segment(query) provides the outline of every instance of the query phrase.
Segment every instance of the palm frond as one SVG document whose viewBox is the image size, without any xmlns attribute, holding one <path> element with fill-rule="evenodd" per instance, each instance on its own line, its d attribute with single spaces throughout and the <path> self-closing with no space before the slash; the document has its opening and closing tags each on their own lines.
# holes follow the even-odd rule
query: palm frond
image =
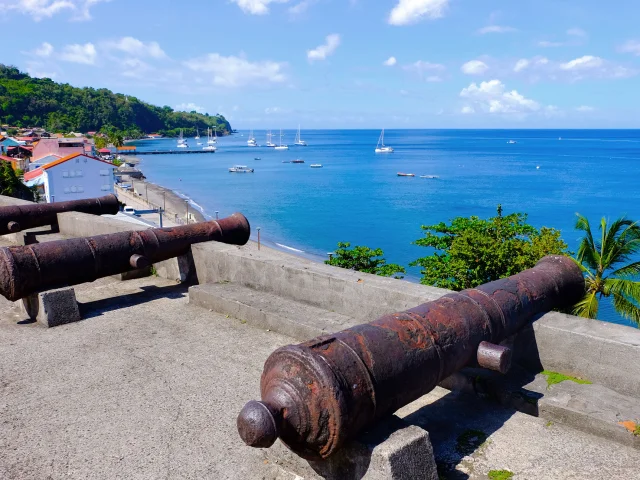
<svg viewBox="0 0 640 480">
<path fill-rule="evenodd" d="M 610 273 L 608 277 L 633 277 L 640 276 L 640 260 L 624 266 Z"/>
<path fill-rule="evenodd" d="M 601 221 L 601 227 L 603 232 L 601 248 L 601 263 L 603 272 L 614 264 L 626 260 L 626 256 L 633 252 L 629 249 L 634 245 L 627 243 L 633 240 L 634 222 L 624 217 L 618 218 L 607 226 L 607 220 L 603 217 Z"/>
<path fill-rule="evenodd" d="M 635 281 L 626 279 L 612 278 L 604 280 L 603 293 L 605 296 L 614 295 L 622 295 L 635 301 L 640 303 L 640 281 Z"/>
<path fill-rule="evenodd" d="M 597 292 L 588 292 L 583 299 L 576 304 L 573 308 L 572 313 L 577 316 L 595 319 L 599 308 L 599 301 L 597 297 Z"/>
<path fill-rule="evenodd" d="M 600 262 L 599 247 L 595 244 L 589 222 L 587 218 L 579 214 L 575 214 L 578 216 L 576 223 L 575 228 L 585 232 L 585 236 L 580 243 L 576 257 L 579 263 L 585 264 L 596 271 Z"/>
<path fill-rule="evenodd" d="M 613 294 L 613 305 L 616 311 L 622 316 L 632 321 L 640 327 L 640 307 L 635 303 L 631 301 L 623 295 Z"/>
</svg>

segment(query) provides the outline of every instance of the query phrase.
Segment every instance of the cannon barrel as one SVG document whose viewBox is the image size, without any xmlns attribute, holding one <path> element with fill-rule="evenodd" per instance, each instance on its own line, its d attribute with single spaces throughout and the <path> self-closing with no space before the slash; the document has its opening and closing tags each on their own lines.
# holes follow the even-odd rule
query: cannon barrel
<svg viewBox="0 0 640 480">
<path fill-rule="evenodd" d="M 16 233 L 27 229 L 49 225 L 57 224 L 57 214 L 70 211 L 74 211 L 84 213 L 97 215 L 108 214 L 114 215 L 118 213 L 119 209 L 118 198 L 112 194 L 103 197 L 45 204 L 19 205 L 15 205 L 0 207 L 0 235 L 4 235 L 10 233 Z"/>
<path fill-rule="evenodd" d="M 123 232 L 83 238 L 75 238 L 32 245 L 0 248 L 0 293 L 9 300 L 15 301 L 37 292 L 92 281 L 102 277 L 122 273 L 185 254 L 192 244 L 208 241 L 215 241 L 242 246 L 248 242 L 250 235 L 250 226 L 243 214 L 236 213 L 227 218 L 172 228 L 163 228 Z"/>
<path fill-rule="evenodd" d="M 261 401 L 252 401 L 246 404 L 237 419 L 238 432 L 246 445 L 262 448 L 270 447 L 278 437 L 292 450 L 306 459 L 313 460 L 329 457 L 347 441 L 380 418 L 390 414 L 432 390 L 444 379 L 467 365 L 476 364 L 503 371 L 510 360 L 507 349 L 497 344 L 514 335 L 541 313 L 572 305 L 583 296 L 585 288 L 582 272 L 571 258 L 550 256 L 544 258 L 533 268 L 511 277 L 457 293 L 452 293 L 404 312 L 384 316 L 375 321 L 296 345 L 279 348 L 266 360 L 261 380 Z"/>
</svg>

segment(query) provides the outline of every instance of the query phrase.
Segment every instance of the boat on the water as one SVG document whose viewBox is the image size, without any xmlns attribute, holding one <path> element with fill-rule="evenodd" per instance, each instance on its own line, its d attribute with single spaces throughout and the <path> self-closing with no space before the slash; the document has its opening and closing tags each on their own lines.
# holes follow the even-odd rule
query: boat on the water
<svg viewBox="0 0 640 480">
<path fill-rule="evenodd" d="M 510 140 L 506 143 L 509 144 L 517 144 L 517 141 L 513 140 Z"/>
<path fill-rule="evenodd" d="M 402 177 L 415 177 L 415 174 L 411 173 L 403 173 L 399 172 L 398 171 L 397 176 Z"/>
<path fill-rule="evenodd" d="M 178 138 L 178 142 L 177 147 L 180 148 L 188 148 L 186 141 L 183 136 L 183 129 L 181 129 L 180 132 L 180 134 Z"/>
<path fill-rule="evenodd" d="M 258 145 L 256 139 L 254 138 L 253 129 L 252 131 L 251 129 L 249 138 L 247 141 L 247 145 L 250 147 L 257 147 Z"/>
<path fill-rule="evenodd" d="M 293 163 L 300 164 L 305 163 L 305 161 L 301 159 L 294 159 L 296 160 L 291 160 L 290 164 L 291 163 Z"/>
<path fill-rule="evenodd" d="M 211 129 L 208 129 L 207 136 L 208 134 L 208 139 L 207 144 L 210 145 L 214 145 L 216 142 L 217 144 L 217 135 L 214 129 L 214 137 L 211 136 Z"/>
<path fill-rule="evenodd" d="M 262 159 L 259 157 L 256 157 L 253 159 L 257 161 L 260 160 Z"/>
<path fill-rule="evenodd" d="M 267 139 L 266 146 L 268 147 L 275 148 L 277 145 L 272 142 L 272 134 L 270 129 L 267 134 Z"/>
<path fill-rule="evenodd" d="M 196 129 L 197 131 L 195 138 L 197 140 L 201 139 L 200 138 L 199 132 L 198 128 Z"/>
<path fill-rule="evenodd" d="M 381 135 L 380 135 L 378 143 L 375 150 L 375 153 L 390 153 L 394 151 L 392 147 L 386 146 L 384 144 L 384 129 L 382 129 Z"/>
<path fill-rule="evenodd" d="M 294 145 L 299 146 L 307 146 L 307 143 L 301 139 L 300 129 L 300 125 L 299 125 L 295 140 Z"/>
<path fill-rule="evenodd" d="M 206 151 L 215 152 L 217 149 L 217 147 L 213 145 L 208 145 L 202 148 L 204 149 L 202 150 Z"/>
<path fill-rule="evenodd" d="M 237 165 L 233 167 L 228 168 L 229 172 L 234 173 L 254 173 L 254 169 L 246 166 Z"/>
<path fill-rule="evenodd" d="M 321 168 L 324 166 L 321 164 L 311 164 L 310 167 L 313 168 Z"/>
<path fill-rule="evenodd" d="M 290 148 L 286 145 L 283 145 L 282 142 L 282 138 L 283 134 L 282 133 L 282 129 L 280 129 L 280 145 L 275 147 L 275 150 L 287 150 Z"/>
</svg>

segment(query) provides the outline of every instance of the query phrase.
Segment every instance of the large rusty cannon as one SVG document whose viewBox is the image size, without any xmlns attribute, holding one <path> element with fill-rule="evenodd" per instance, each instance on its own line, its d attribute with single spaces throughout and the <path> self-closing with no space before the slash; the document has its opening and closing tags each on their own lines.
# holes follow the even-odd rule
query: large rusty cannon
<svg viewBox="0 0 640 480">
<path fill-rule="evenodd" d="M 72 211 L 96 215 L 109 214 L 114 215 L 118 213 L 119 209 L 118 198 L 112 194 L 103 197 L 45 204 L 19 205 L 15 205 L 0 207 L 0 235 L 4 235 L 10 233 L 16 233 L 27 229 L 49 225 L 57 224 L 57 214 Z"/>
<path fill-rule="evenodd" d="M 243 408 L 237 420 L 239 434 L 247 445 L 262 448 L 270 447 L 278 437 L 292 450 L 306 459 L 315 460 L 329 457 L 350 439 L 382 417 L 390 414 L 432 390 L 444 379 L 468 365 L 477 365 L 505 372 L 510 365 L 510 349 L 497 344 L 514 335 L 541 313 L 572 305 L 584 294 L 585 286 L 582 272 L 572 259 L 564 257 L 545 257 L 533 268 L 514 276 L 440 298 L 403 312 L 385 316 L 375 321 L 296 345 L 281 347 L 266 360 L 261 380 L 261 401 L 251 401 Z"/>
<path fill-rule="evenodd" d="M 250 226 L 243 214 L 236 213 L 227 218 L 172 228 L 162 228 L 116 233 L 83 238 L 76 238 L 26 246 L 0 247 L 0 294 L 9 300 L 15 301 L 41 291 L 93 281 L 100 278 L 137 269 L 187 253 L 192 244 L 208 241 L 214 241 L 238 245 L 246 245 L 250 236 Z"/>
</svg>

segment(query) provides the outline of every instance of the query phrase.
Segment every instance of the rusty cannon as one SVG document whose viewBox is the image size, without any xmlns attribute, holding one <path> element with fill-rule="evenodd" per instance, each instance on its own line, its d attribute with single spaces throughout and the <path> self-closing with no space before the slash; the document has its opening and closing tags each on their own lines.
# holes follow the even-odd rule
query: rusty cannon
<svg viewBox="0 0 640 480">
<path fill-rule="evenodd" d="M 248 402 L 238 416 L 237 425 L 240 436 L 247 445 L 267 449 L 279 438 L 289 448 L 303 458 L 317 460 L 329 457 L 349 440 L 382 417 L 389 415 L 432 390 L 444 379 L 468 365 L 477 365 L 506 373 L 511 363 L 511 349 L 499 344 L 517 333 L 539 314 L 575 304 L 584 295 L 585 285 L 581 271 L 570 257 L 544 257 L 534 268 L 511 277 L 457 293 L 452 293 L 404 312 L 384 316 L 375 321 L 296 345 L 285 346 L 273 352 L 266 361 L 261 379 L 261 401 Z"/>
<path fill-rule="evenodd" d="M 37 292 L 88 282 L 104 277 L 150 266 L 155 263 L 186 254 L 192 244 L 209 241 L 215 241 L 237 245 L 246 245 L 250 236 L 250 226 L 248 220 L 241 213 L 235 213 L 227 218 L 171 228 L 160 228 L 116 233 L 83 238 L 76 238 L 26 246 L 0 247 L 0 294 L 9 300 L 15 301 Z"/>
<path fill-rule="evenodd" d="M 72 211 L 96 215 L 109 214 L 114 215 L 118 213 L 119 209 L 118 198 L 112 194 L 103 197 L 45 204 L 21 205 L 15 205 L 0 207 L 0 235 L 4 235 L 10 233 L 15 233 L 32 228 L 57 224 L 57 214 Z"/>
</svg>

